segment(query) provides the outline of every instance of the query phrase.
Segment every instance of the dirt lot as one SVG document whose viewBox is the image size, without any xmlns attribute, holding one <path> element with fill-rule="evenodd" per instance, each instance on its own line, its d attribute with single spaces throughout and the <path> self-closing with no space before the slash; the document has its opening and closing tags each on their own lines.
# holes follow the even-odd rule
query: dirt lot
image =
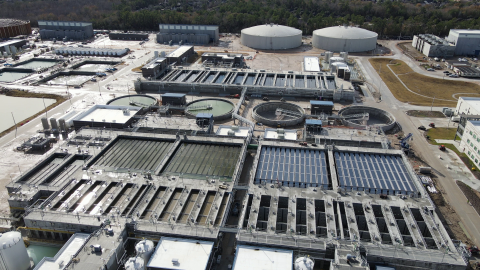
<svg viewBox="0 0 480 270">
<path fill-rule="evenodd" d="M 414 110 L 410 110 L 406 112 L 408 114 L 406 115 L 417 117 L 436 118 L 443 118 L 447 117 L 441 112 L 437 111 L 424 111 Z"/>
<path fill-rule="evenodd" d="M 403 61 L 383 58 L 376 58 L 369 60 L 373 67 L 379 72 L 382 79 L 387 85 L 390 90 L 398 100 L 415 105 L 430 106 L 434 98 L 434 106 L 447 106 L 452 107 L 456 106 L 458 93 L 464 96 L 476 96 L 480 95 L 480 86 L 473 83 L 451 80 L 446 80 L 438 79 L 422 75 L 415 72 Z M 413 93 L 403 86 L 388 66 L 398 75 L 400 79 Z"/>
<path fill-rule="evenodd" d="M 464 183 L 460 181 L 456 181 L 457 184 L 467 198 L 469 202 L 474 208 L 476 211 L 476 212 L 480 214 L 480 193 L 477 191 L 473 189 Z"/>
</svg>

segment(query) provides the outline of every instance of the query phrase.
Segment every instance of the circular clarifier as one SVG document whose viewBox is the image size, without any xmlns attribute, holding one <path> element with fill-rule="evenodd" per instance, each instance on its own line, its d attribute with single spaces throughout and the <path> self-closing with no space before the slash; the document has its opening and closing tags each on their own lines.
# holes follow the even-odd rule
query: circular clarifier
<svg viewBox="0 0 480 270">
<path fill-rule="evenodd" d="M 233 112 L 234 107 L 233 103 L 227 100 L 220 99 L 214 98 L 207 99 L 203 99 L 197 100 L 187 104 L 185 111 L 186 115 L 190 117 L 195 117 L 199 113 L 208 113 L 213 115 L 214 120 L 222 120 L 230 118 Z"/>
<path fill-rule="evenodd" d="M 116 98 L 115 98 L 107 102 L 107 105 L 128 106 L 147 107 L 157 104 L 157 100 L 153 97 L 146 95 L 126 95 Z"/>
</svg>

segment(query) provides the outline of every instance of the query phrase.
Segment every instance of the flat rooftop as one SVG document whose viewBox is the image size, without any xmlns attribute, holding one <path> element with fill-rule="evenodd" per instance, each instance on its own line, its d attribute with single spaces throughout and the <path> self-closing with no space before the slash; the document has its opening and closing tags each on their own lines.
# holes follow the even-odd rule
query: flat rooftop
<svg viewBox="0 0 480 270">
<path fill-rule="evenodd" d="M 471 107 L 476 108 L 480 108 L 480 98 L 470 97 L 459 97 L 464 100 L 464 102 L 468 104 Z"/>
<path fill-rule="evenodd" d="M 309 72 L 320 72 L 320 70 L 319 61 L 317 57 L 306 56 L 305 58 L 304 56 L 304 71 Z"/>
<path fill-rule="evenodd" d="M 267 269 L 284 270 L 292 270 L 293 260 L 293 250 L 274 249 L 262 247 L 256 247 L 244 245 L 238 245 L 236 250 L 235 257 L 233 265 L 233 270 L 263 270 Z"/>
<path fill-rule="evenodd" d="M 272 129 L 269 128 L 265 129 L 264 136 L 265 139 L 278 139 L 293 140 L 297 140 L 297 131 L 295 130 L 283 130 L 283 133 L 282 133 L 276 129 Z"/>
<path fill-rule="evenodd" d="M 151 258 L 147 265 L 148 269 L 177 269 L 200 270 L 206 269 L 213 247 L 214 242 L 195 240 L 191 240 L 178 238 L 162 237 L 159 242 Z"/>
<path fill-rule="evenodd" d="M 480 121 L 468 121 L 478 130 L 476 131 L 480 131 Z"/>
<path fill-rule="evenodd" d="M 40 261 L 38 265 L 33 270 L 49 270 L 56 269 L 61 270 L 65 268 L 66 263 L 70 261 L 72 257 L 82 246 L 85 242 L 89 236 L 89 234 L 81 233 L 75 233 L 65 244 L 58 252 L 54 258 L 46 257 Z"/>
<path fill-rule="evenodd" d="M 473 34 L 480 35 L 480 30 L 470 29 L 451 29 L 450 31 L 455 33 L 462 34 Z"/>
<path fill-rule="evenodd" d="M 169 54 L 168 55 L 167 57 L 180 57 L 189 50 L 193 48 L 193 46 L 181 46 Z"/>
<path fill-rule="evenodd" d="M 79 121 L 92 122 L 120 123 L 125 123 L 133 117 L 141 108 L 137 107 L 127 106 L 95 106 L 91 108 L 93 109 L 88 110 L 83 114 L 79 115 L 79 117 L 73 120 Z"/>
<path fill-rule="evenodd" d="M 216 132 L 216 135 L 227 136 L 246 137 L 248 136 L 249 128 L 247 127 L 227 126 L 219 126 Z M 231 133 L 233 134 L 228 134 Z"/>
</svg>

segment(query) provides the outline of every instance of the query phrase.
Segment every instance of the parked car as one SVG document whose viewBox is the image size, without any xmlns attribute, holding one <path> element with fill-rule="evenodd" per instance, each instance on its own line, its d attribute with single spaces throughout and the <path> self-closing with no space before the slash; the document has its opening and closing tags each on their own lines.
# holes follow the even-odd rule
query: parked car
<svg viewBox="0 0 480 270">
<path fill-rule="evenodd" d="M 449 76 L 449 77 L 456 78 L 460 77 L 456 74 L 452 74 L 450 75 Z"/>
<path fill-rule="evenodd" d="M 436 70 L 432 68 L 428 68 L 427 71 L 434 71 Z"/>
<path fill-rule="evenodd" d="M 423 126 L 419 126 L 418 129 L 421 130 L 425 131 L 427 129 Z"/>
</svg>

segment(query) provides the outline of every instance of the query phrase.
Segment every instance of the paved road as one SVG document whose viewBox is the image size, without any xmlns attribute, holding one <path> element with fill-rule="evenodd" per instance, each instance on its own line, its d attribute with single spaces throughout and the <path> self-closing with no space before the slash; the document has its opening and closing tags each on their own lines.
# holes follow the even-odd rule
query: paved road
<svg viewBox="0 0 480 270">
<path fill-rule="evenodd" d="M 442 185 L 444 190 L 448 191 L 446 198 L 452 207 L 458 214 L 466 230 L 471 237 L 471 239 L 476 245 L 480 245 L 480 217 L 468 202 L 463 193 L 458 187 L 455 182 L 457 175 L 448 170 L 445 163 L 437 157 L 443 154 L 437 147 L 428 143 L 423 136 L 422 131 L 418 130 L 419 122 L 405 114 L 406 110 L 416 109 L 421 110 L 430 110 L 429 106 L 415 106 L 399 102 L 388 89 L 387 85 L 383 82 L 378 74 L 370 64 L 367 57 L 359 57 L 360 65 L 366 77 L 367 81 L 379 88 L 382 96 L 382 102 L 377 102 L 370 98 L 366 99 L 365 105 L 376 107 L 391 112 L 396 118 L 402 127 L 404 132 L 414 134 L 414 143 L 417 154 L 420 154 L 423 160 L 431 166 L 434 170 L 438 171 L 438 180 Z M 406 62 L 411 62 L 408 57 L 405 59 L 406 56 L 399 56 L 398 51 L 395 47 L 391 47 L 392 51 L 397 54 L 392 58 L 400 58 Z M 441 110 L 441 108 L 434 108 L 434 110 Z"/>
</svg>

